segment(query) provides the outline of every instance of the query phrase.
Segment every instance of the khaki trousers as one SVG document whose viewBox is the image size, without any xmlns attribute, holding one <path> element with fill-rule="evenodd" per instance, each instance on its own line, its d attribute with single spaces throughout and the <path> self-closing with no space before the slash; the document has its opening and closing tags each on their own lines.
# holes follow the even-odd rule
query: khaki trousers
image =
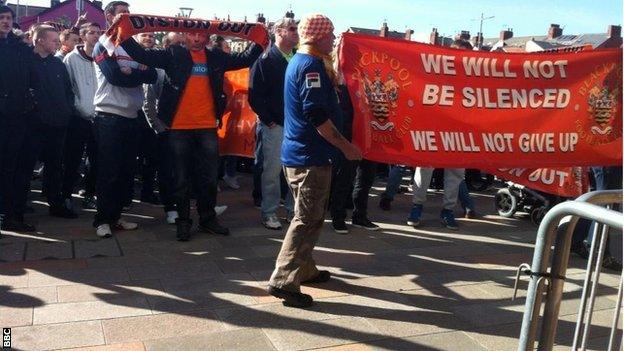
<svg viewBox="0 0 624 351">
<path fill-rule="evenodd" d="M 280 251 L 276 261 L 276 266 L 268 285 L 294 292 L 300 292 L 300 282 L 315 277 L 318 273 L 315 262 L 312 256 L 312 252 L 321 232 L 324 221 L 330 190 L 332 169 L 330 165 L 321 167 L 304 167 L 298 168 L 284 167 L 285 175 L 291 189 L 294 199 L 294 215 L 286 234 Z"/>
</svg>

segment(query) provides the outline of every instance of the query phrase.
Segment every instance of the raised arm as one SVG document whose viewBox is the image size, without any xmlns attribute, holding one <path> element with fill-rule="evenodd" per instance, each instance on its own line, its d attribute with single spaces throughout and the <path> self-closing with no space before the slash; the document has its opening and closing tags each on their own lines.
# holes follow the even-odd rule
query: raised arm
<svg viewBox="0 0 624 351">
<path fill-rule="evenodd" d="M 173 57 L 170 52 L 164 49 L 145 49 L 134 40 L 134 38 L 130 38 L 121 43 L 121 47 L 125 50 L 132 59 L 137 62 L 151 67 L 164 69 L 167 70 L 171 63 Z"/>
<path fill-rule="evenodd" d="M 252 65 L 262 53 L 264 49 L 259 44 L 251 43 L 244 52 L 238 53 L 225 54 L 227 58 L 226 57 L 225 71 L 236 70 L 252 66 Z"/>
<path fill-rule="evenodd" d="M 105 77 L 107 81 L 111 84 L 122 87 L 136 87 L 142 84 L 151 84 L 157 81 L 157 74 L 155 69 L 151 67 L 144 70 L 140 69 L 132 69 L 130 74 L 123 73 L 116 59 L 108 55 L 105 48 L 99 43 L 95 46 L 93 55 L 96 63 Z"/>
</svg>

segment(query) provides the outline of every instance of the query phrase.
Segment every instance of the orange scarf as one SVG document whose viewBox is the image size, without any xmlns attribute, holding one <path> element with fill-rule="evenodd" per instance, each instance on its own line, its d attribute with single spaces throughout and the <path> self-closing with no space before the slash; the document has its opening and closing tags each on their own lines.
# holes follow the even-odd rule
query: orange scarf
<svg viewBox="0 0 624 351">
<path fill-rule="evenodd" d="M 254 23 L 212 20 L 193 19 L 187 18 L 132 14 L 122 14 L 117 17 L 112 25 L 100 39 L 100 43 L 102 43 L 111 56 L 114 51 L 115 47 L 136 34 L 151 32 L 175 32 L 216 34 L 223 36 L 234 37 L 252 41 L 266 48 L 269 43 L 268 31 L 264 25 L 260 23 Z"/>
</svg>

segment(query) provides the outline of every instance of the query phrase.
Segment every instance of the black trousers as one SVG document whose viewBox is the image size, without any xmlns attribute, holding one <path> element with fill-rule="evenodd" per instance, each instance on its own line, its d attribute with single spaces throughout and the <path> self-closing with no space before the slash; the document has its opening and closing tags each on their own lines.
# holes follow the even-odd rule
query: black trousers
<svg viewBox="0 0 624 351">
<path fill-rule="evenodd" d="M 52 126 L 43 124 L 38 122 L 34 122 L 29 126 L 28 135 L 25 139 L 26 143 L 25 150 L 18 164 L 19 197 L 17 198 L 15 211 L 18 215 L 24 213 L 26 207 L 28 194 L 30 190 L 30 184 L 33 170 L 38 159 L 42 161 L 44 165 L 43 184 L 48 204 L 52 207 L 63 206 L 62 185 L 62 162 L 67 126 Z"/>
<path fill-rule="evenodd" d="M 154 131 L 149 125 L 144 115 L 140 115 L 138 119 L 138 134 L 140 138 L 138 153 L 142 184 L 141 195 L 142 197 L 151 195 L 154 191 L 154 186 L 156 178 L 156 174 L 159 167 L 159 160 L 158 137 Z"/>
<path fill-rule="evenodd" d="M 134 171 L 136 162 L 137 136 L 137 120 L 116 115 L 97 112 L 95 120 L 95 135 L 97 146 L 97 152 L 98 168 L 96 184 L 97 206 L 97 211 L 94 222 L 96 227 L 102 224 L 114 224 L 119 220 L 124 205 L 128 198 L 133 182 Z"/>
<path fill-rule="evenodd" d="M 95 196 L 97 165 L 97 148 L 94 133 L 94 123 L 78 116 L 73 116 L 69 122 L 65 144 L 65 148 L 63 160 L 64 167 L 63 172 L 62 194 L 64 198 L 70 198 L 80 178 L 80 168 L 85 150 L 87 155 L 89 166 L 84 175 L 85 192 L 87 197 Z"/>
<path fill-rule="evenodd" d="M 349 201 L 353 202 L 353 218 L 358 219 L 363 219 L 367 217 L 367 206 L 369 193 L 375 178 L 376 172 L 377 164 L 371 161 L 366 160 L 358 161 L 349 161 L 341 157 L 334 167 L 333 172 L 331 196 L 331 203 L 330 208 L 332 219 L 345 221 L 347 213 L 346 208 Z"/>
<path fill-rule="evenodd" d="M 176 209 L 175 201 L 173 196 L 174 182 L 174 172 L 173 159 L 169 142 L 169 132 L 164 132 L 156 135 L 156 149 L 158 153 L 157 156 L 158 159 L 157 164 L 157 176 L 159 189 L 160 199 L 164 207 L 164 211 L 167 212 L 172 211 Z"/>
<path fill-rule="evenodd" d="M 23 220 L 23 212 L 19 214 L 16 211 L 17 200 L 20 196 L 20 187 L 25 182 L 19 179 L 18 172 L 18 164 L 19 160 L 24 154 L 24 148 L 28 145 L 25 143 L 28 127 L 26 123 L 26 116 L 15 122 L 8 122 L 8 116 L 2 114 L 0 110 L 0 214 L 6 220 L 13 218 Z M 29 174 L 27 180 L 30 181 L 32 174 Z"/>
<path fill-rule="evenodd" d="M 214 210 L 216 203 L 219 160 L 218 143 L 216 129 L 200 129 L 196 130 L 170 130 L 168 135 L 174 173 L 174 181 L 173 196 L 180 220 L 190 220 L 190 193 L 193 181 L 193 177 L 197 183 L 196 192 L 198 204 L 197 208 L 201 224 L 214 220 L 216 216 Z"/>
</svg>

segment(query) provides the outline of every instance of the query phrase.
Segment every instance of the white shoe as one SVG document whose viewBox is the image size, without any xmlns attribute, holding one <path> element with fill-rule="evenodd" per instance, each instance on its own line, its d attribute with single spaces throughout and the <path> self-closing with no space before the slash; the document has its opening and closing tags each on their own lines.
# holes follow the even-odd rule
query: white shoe
<svg viewBox="0 0 624 351">
<path fill-rule="evenodd" d="M 215 206 L 214 209 L 216 216 L 220 216 L 222 214 L 226 211 L 228 207 L 227 205 L 222 205 L 224 206 Z"/>
<path fill-rule="evenodd" d="M 112 236 L 112 232 L 109 224 L 101 224 L 103 225 L 99 225 L 96 229 L 96 235 L 99 237 L 104 238 L 108 238 Z"/>
<path fill-rule="evenodd" d="M 122 219 L 119 219 L 117 223 L 115 224 L 115 228 L 121 230 L 135 230 L 138 228 L 138 224 L 133 222 L 128 222 Z"/>
<path fill-rule="evenodd" d="M 166 222 L 169 224 L 175 224 L 176 219 L 180 216 L 179 215 L 177 211 L 167 211 L 166 214 Z"/>
<path fill-rule="evenodd" d="M 266 218 L 262 220 L 263 225 L 267 228 L 273 230 L 281 230 L 282 226 L 278 218 L 274 215 Z"/>
<path fill-rule="evenodd" d="M 230 177 L 226 175 L 223 178 L 223 180 L 228 187 L 235 190 L 240 189 L 240 185 L 238 184 L 237 179 L 236 177 Z"/>
</svg>

